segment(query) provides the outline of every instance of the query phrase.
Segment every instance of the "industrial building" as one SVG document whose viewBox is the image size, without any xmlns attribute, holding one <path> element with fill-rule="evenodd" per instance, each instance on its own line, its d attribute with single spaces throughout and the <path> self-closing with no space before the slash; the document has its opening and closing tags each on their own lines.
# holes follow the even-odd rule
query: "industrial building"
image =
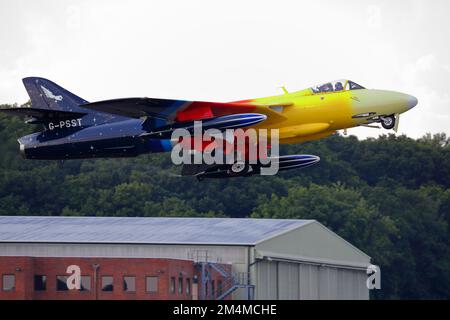
<svg viewBox="0 0 450 320">
<path fill-rule="evenodd" d="M 370 257 L 315 220 L 211 218 L 101 217 L 72 217 L 2 216 L 0 222 L 0 299 L 369 299 L 369 293 L 366 284 L 366 270 L 370 263 Z M 67 289 L 67 267 L 77 265 L 81 271 L 81 288 L 74 290 Z"/>
</svg>

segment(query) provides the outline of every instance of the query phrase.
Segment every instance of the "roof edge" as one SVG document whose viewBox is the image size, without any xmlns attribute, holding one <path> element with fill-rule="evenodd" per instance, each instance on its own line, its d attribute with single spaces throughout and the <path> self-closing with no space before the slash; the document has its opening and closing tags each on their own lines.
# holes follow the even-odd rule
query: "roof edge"
<svg viewBox="0 0 450 320">
<path fill-rule="evenodd" d="M 50 240 L 44 241 L 43 240 L 37 241 L 15 240 L 0 240 L 0 244 L 56 244 L 72 244 L 76 245 L 85 244 L 115 245 L 187 245 L 210 246 L 240 246 L 244 247 L 255 246 L 256 243 L 228 243 L 226 242 L 220 243 L 210 242 L 212 243 L 204 242 L 150 242 L 146 243 L 137 241 L 135 242 L 130 241 L 126 242 L 110 241 L 48 241 Z"/>
<path fill-rule="evenodd" d="M 254 245 L 257 245 L 261 243 L 269 240 L 284 234 L 303 227 L 315 222 L 317 222 L 316 220 L 312 219 L 299 219 L 297 220 L 308 221 L 304 223 L 303 224 L 294 226 L 290 228 L 273 234 L 268 237 L 265 238 L 257 241 Z M 279 220 L 284 220 L 282 219 L 276 219 Z M 288 220 L 292 220 L 290 219 L 285 219 Z"/>
<path fill-rule="evenodd" d="M 265 258 L 270 258 L 274 260 L 285 261 L 291 261 L 299 263 L 311 264 L 320 265 L 327 265 L 335 267 L 347 267 L 366 270 L 370 263 L 365 263 L 351 262 L 331 259 L 310 257 L 308 256 L 299 256 L 289 255 L 271 252 L 257 250 L 257 254 L 259 254 L 263 260 Z"/>
</svg>

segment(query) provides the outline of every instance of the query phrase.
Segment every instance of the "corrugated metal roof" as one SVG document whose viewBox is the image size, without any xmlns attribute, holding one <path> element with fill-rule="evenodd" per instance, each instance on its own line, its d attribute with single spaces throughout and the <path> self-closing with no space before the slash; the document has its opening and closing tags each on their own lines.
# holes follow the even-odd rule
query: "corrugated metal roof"
<svg viewBox="0 0 450 320">
<path fill-rule="evenodd" d="M 222 218 L 186 218 L 138 217 L 59 217 L 37 216 L 0 216 L 0 242 L 32 242 L 55 243 L 127 243 L 150 244 L 217 244 L 240 245 L 253 245 L 261 241 L 307 224 L 315 220 L 254 219 Z"/>
</svg>

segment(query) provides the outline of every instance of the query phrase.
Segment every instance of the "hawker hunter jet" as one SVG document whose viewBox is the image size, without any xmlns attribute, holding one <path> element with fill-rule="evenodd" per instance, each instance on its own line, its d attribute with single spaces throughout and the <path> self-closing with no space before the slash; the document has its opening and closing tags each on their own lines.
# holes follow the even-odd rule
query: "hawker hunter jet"
<svg viewBox="0 0 450 320">
<path fill-rule="evenodd" d="M 229 129 L 278 129 L 279 144 L 291 144 L 323 138 L 333 134 L 338 130 L 361 126 L 376 126 L 380 123 L 383 128 L 397 130 L 400 114 L 413 108 L 418 102 L 415 97 L 397 92 L 367 89 L 351 80 L 340 80 L 290 93 L 284 88 L 281 95 L 225 103 L 147 98 L 128 98 L 89 102 L 46 79 L 28 76 L 23 82 L 31 100 L 31 107 L 0 108 L 3 113 L 24 117 L 26 123 L 42 125 L 42 131 L 19 138 L 21 156 L 28 159 L 71 159 L 105 157 L 133 157 L 141 154 L 171 151 L 181 140 L 171 138 L 175 129 L 184 129 L 190 133 L 194 132 L 195 123 L 201 122 L 202 130 L 215 129 L 223 132 Z M 235 163 L 183 165 L 182 175 L 192 175 L 199 179 L 249 176 L 261 172 L 261 163 L 249 164 L 245 157 Z M 271 159 L 278 162 L 279 171 L 309 166 L 318 162 L 320 157 L 312 155 L 284 155 Z M 193 151 L 202 153 L 202 148 Z"/>
</svg>

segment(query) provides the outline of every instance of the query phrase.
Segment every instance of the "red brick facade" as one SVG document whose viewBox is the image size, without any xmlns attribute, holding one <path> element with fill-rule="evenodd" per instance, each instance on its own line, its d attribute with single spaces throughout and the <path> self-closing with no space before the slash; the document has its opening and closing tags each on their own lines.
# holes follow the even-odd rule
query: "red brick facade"
<svg viewBox="0 0 450 320">
<path fill-rule="evenodd" d="M 98 299 L 103 300 L 108 299 L 168 299 L 172 300 L 183 299 L 196 299 L 200 285 L 201 274 L 192 261 L 186 260 L 146 258 L 86 258 L 14 257 L 0 257 L 0 299 L 4 300 L 17 299 L 54 299 L 61 300 L 70 299 L 93 300 Z M 75 290 L 62 291 L 57 289 L 57 276 L 69 276 L 66 271 L 69 265 L 76 265 L 80 267 L 82 276 L 88 276 L 89 287 L 85 291 Z M 113 276 L 113 291 L 102 291 L 102 280 L 103 276 Z M 46 276 L 46 283 L 45 290 L 39 291 L 35 290 L 35 276 L 42 276 Z M 134 277 L 135 287 L 133 292 L 124 291 L 124 277 Z M 148 287 L 146 283 L 146 277 L 156 277 L 151 279 L 156 285 L 156 292 L 148 292 Z M 217 288 L 219 281 L 225 281 L 219 273 L 213 271 L 212 278 Z M 5 290 L 6 282 L 11 283 L 13 277 L 14 286 L 13 290 Z M 231 272 L 231 265 L 221 265 L 226 271 Z M 99 265 L 96 272 L 94 265 Z M 198 285 L 194 282 L 198 278 Z"/>
</svg>

